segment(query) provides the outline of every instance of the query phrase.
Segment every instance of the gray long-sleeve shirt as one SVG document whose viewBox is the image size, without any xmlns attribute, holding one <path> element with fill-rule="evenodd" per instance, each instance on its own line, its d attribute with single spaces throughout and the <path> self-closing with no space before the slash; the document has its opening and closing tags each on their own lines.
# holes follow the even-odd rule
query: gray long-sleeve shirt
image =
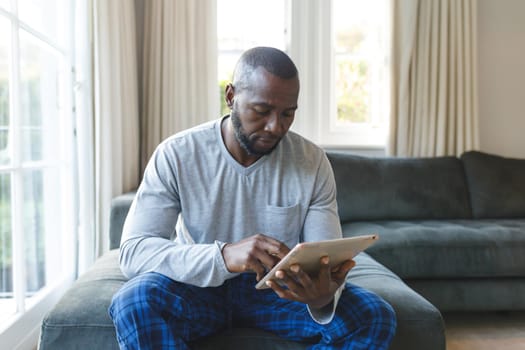
<svg viewBox="0 0 525 350">
<path fill-rule="evenodd" d="M 220 285 L 227 279 L 237 275 L 227 270 L 220 250 L 224 242 L 235 242 L 257 233 L 262 233 L 280 240 L 291 248 L 301 241 L 315 241 L 342 237 L 337 211 L 335 183 L 331 167 L 322 149 L 293 132 L 289 131 L 271 154 L 262 157 L 248 168 L 240 165 L 227 150 L 221 136 L 221 120 L 216 120 L 172 136 L 159 145 L 147 166 L 143 179 L 125 222 L 121 244 L 120 262 L 123 273 L 129 278 L 144 272 L 157 272 L 177 281 L 203 287 Z"/>
</svg>

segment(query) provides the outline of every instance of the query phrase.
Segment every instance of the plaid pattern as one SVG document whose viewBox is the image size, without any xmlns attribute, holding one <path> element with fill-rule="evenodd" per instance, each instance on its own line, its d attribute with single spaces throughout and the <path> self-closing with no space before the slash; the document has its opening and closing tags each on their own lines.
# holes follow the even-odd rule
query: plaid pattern
<svg viewBox="0 0 525 350">
<path fill-rule="evenodd" d="M 243 274 L 226 282 L 220 287 L 201 288 L 176 282 L 158 273 L 148 273 L 136 277 L 126 283 L 114 297 L 109 312 L 117 331 L 117 336 L 121 349 L 189 349 L 189 343 L 195 340 L 215 333 L 233 326 L 251 327 L 265 330 L 290 340 L 308 342 L 314 344 L 309 348 L 319 350 L 323 349 L 376 350 L 387 349 L 394 335 L 396 326 L 395 314 L 391 306 L 376 295 L 352 284 L 348 284 L 339 301 L 334 319 L 326 325 L 321 325 L 312 320 L 304 304 L 281 299 L 271 290 L 255 290 L 255 274 Z"/>
</svg>

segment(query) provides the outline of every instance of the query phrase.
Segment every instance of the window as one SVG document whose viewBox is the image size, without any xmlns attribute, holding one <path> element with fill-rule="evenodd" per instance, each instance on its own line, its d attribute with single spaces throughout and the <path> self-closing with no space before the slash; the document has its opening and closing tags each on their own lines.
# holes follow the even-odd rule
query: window
<svg viewBox="0 0 525 350">
<path fill-rule="evenodd" d="M 390 14 L 388 1 L 382 0 L 361 1 L 357 0 L 333 0 L 333 35 L 332 60 L 335 71 L 335 77 L 333 85 L 337 110 L 330 124 L 330 134 L 337 135 L 337 131 L 347 132 L 362 145 L 384 145 L 386 141 L 388 125 L 388 117 L 390 105 L 389 92 L 389 45 L 390 31 L 389 20 Z"/>
<path fill-rule="evenodd" d="M 222 92 L 225 81 L 231 79 L 231 69 L 242 51 L 256 45 L 274 46 L 287 52 L 296 63 L 300 72 L 301 88 L 299 107 L 293 129 L 323 146 L 341 146 L 385 148 L 388 126 L 389 100 L 390 0 L 326 0 L 306 1 L 280 0 L 266 1 L 218 0 L 219 80 Z M 222 99 L 223 113 L 227 113 Z"/>
<path fill-rule="evenodd" d="M 28 329 L 22 330 L 16 326 L 36 310 L 43 314 L 42 304 L 47 304 L 65 282 L 71 280 L 74 272 L 74 218 L 73 163 L 74 145 L 73 141 L 71 43 L 71 16 L 70 1 L 64 0 L 43 1 L 33 0 L 20 0 L 16 1 L 0 0 L 0 343 L 14 345 L 28 335 Z"/>
<path fill-rule="evenodd" d="M 221 111 L 223 115 L 229 112 L 224 100 L 225 85 L 231 81 L 234 66 L 244 50 L 256 46 L 270 46 L 286 51 L 287 47 L 286 36 L 288 22 L 287 17 L 287 0 L 246 1 L 242 0 L 218 0 L 217 9 L 218 13 L 217 25 L 218 41 L 218 74 L 221 103 Z"/>
</svg>

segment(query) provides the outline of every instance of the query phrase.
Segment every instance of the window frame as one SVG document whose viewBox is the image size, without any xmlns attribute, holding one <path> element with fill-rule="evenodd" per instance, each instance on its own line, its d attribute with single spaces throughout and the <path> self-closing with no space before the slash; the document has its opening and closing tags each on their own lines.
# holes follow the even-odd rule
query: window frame
<svg viewBox="0 0 525 350">
<path fill-rule="evenodd" d="M 289 48 L 290 55 L 298 67 L 301 81 L 300 108 L 292 129 L 311 139 L 325 148 L 340 149 L 377 150 L 384 152 L 387 146 L 389 109 L 390 105 L 388 98 L 382 110 L 386 122 L 378 126 L 376 122 L 359 124 L 355 123 L 342 127 L 335 124 L 337 109 L 337 104 L 335 98 L 335 47 L 333 21 L 333 1 L 311 1 L 291 0 L 291 24 Z M 387 78 L 386 94 L 387 98 L 390 83 Z M 321 116 L 329 114 L 328 122 Z M 391 2 L 389 7 L 386 11 L 391 12 Z M 388 54 L 386 64 L 390 64 Z M 300 40 L 306 36 L 309 40 Z"/>
<path fill-rule="evenodd" d="M 384 123 L 377 123 L 377 117 L 373 115 L 370 123 L 353 123 L 344 126 L 336 125 L 337 115 L 337 106 L 335 94 L 335 60 L 336 56 L 333 14 L 333 0 L 316 0 L 312 1 L 296 0 L 283 0 L 287 22 L 284 35 L 286 46 L 285 50 L 295 62 L 300 73 L 301 90 L 299 98 L 299 105 L 294 122 L 291 129 L 325 148 L 329 148 L 379 151 L 384 153 L 387 145 L 389 108 L 390 108 L 389 95 L 390 84 L 388 79 L 382 92 L 385 96 L 384 105 L 380 106 L 382 116 Z M 388 1 L 389 7 L 386 11 L 391 12 L 391 2 Z M 385 64 L 390 64 L 387 56 Z M 378 108 L 376 103 L 372 108 Z M 324 116 L 329 115 L 328 121 Z M 390 26 L 387 22 L 386 27 Z"/>
</svg>

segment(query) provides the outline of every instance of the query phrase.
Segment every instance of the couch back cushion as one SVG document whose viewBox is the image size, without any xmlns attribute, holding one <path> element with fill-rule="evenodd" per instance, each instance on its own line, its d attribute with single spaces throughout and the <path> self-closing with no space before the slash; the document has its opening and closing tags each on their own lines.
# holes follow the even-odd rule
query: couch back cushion
<svg viewBox="0 0 525 350">
<path fill-rule="evenodd" d="M 455 219 L 471 217 L 468 191 L 462 163 L 457 157 L 418 158 L 373 158 L 357 156 L 342 152 L 332 152 L 327 153 L 334 171 L 338 191 L 337 198 L 340 218 L 343 223 L 362 220 Z"/>
<path fill-rule="evenodd" d="M 463 154 L 460 158 L 463 162 L 468 183 L 473 214 L 474 218 L 525 218 L 525 159 L 516 159 L 503 157 L 475 151 L 471 151 Z"/>
</svg>

